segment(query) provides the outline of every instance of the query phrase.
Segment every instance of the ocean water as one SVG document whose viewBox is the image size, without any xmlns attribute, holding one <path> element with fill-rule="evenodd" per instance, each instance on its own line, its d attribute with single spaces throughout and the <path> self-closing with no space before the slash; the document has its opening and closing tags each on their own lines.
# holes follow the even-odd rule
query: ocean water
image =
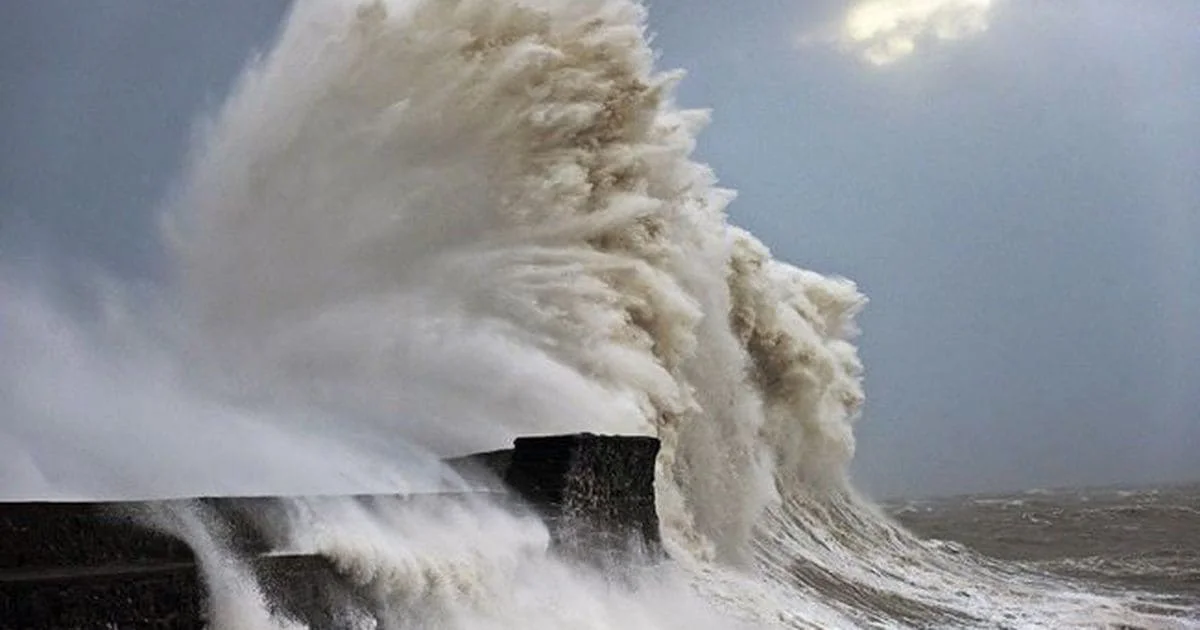
<svg viewBox="0 0 1200 630">
<path fill-rule="evenodd" d="M 850 280 L 820 276 L 774 258 L 759 239 L 729 223 L 724 210 L 735 196 L 690 155 L 708 114 L 676 108 L 670 95 L 681 74 L 656 68 L 641 5 L 628 0 L 299 0 L 270 50 L 250 64 L 221 109 L 202 127 L 178 189 L 163 212 L 164 238 L 173 263 L 170 289 L 141 303 L 111 289 L 97 323 L 81 326 L 11 279 L 0 318 L 14 334 L 0 341 L 6 354 L 29 358 L 3 380 L 18 441 L 1 469 L 12 496 L 103 498 L 244 492 L 249 481 L 272 493 L 431 491 L 470 485 L 437 465 L 437 458 L 502 447 L 516 435 L 580 431 L 655 435 L 663 444 L 656 471 L 657 507 L 671 563 L 605 572 L 553 556 L 541 522 L 482 502 L 440 511 L 385 505 L 369 512 L 335 501 L 298 504 L 276 522 L 280 549 L 328 555 L 348 577 L 374 594 L 374 606 L 335 615 L 349 628 L 1004 628 L 1188 627 L 1187 611 L 1133 585 L 1094 584 L 1026 559 L 1002 561 L 917 536 L 855 490 L 845 476 L 863 393 L 853 319 L 866 302 Z M 203 562 L 213 628 L 295 628 L 302 624 L 277 612 L 201 512 L 183 511 L 157 522 L 190 542 Z M 919 513 L 899 511 L 900 519 L 926 534 Z"/>
<path fill-rule="evenodd" d="M 944 541 L 953 553 L 978 553 L 1035 571 L 1056 574 L 1078 581 L 1086 587 L 1117 593 L 1141 592 L 1147 594 L 1142 608 L 1193 617 L 1200 605 L 1200 484 L 1183 484 L 1174 486 L 1037 490 L 1010 494 L 970 495 L 885 503 L 886 510 L 905 526 L 932 541 Z"/>
</svg>

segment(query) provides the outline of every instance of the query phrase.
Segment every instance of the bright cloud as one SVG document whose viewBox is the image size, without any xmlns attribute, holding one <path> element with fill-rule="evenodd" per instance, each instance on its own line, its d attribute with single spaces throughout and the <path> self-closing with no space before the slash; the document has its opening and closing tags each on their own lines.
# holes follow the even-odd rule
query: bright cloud
<svg viewBox="0 0 1200 630">
<path fill-rule="evenodd" d="M 957 40 L 985 32 L 995 0 L 863 0 L 854 4 L 841 19 L 836 27 L 822 37 L 806 37 L 805 42 L 820 41 L 831 42 L 874 65 L 886 65 L 910 55 L 923 40 Z"/>
</svg>

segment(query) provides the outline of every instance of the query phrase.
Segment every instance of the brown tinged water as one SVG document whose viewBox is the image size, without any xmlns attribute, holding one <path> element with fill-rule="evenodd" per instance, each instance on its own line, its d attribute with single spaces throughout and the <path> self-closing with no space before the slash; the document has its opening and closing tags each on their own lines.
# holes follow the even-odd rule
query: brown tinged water
<svg viewBox="0 0 1200 630">
<path fill-rule="evenodd" d="M 950 552 L 964 547 L 1000 560 L 1018 563 L 1026 568 L 1089 583 L 1106 591 L 1150 594 L 1146 609 L 1195 619 L 1200 626 L 1200 483 L 1160 487 L 1033 490 L 1010 494 L 984 494 L 886 502 L 885 508 L 895 519 L 924 538 L 945 541 Z"/>
</svg>

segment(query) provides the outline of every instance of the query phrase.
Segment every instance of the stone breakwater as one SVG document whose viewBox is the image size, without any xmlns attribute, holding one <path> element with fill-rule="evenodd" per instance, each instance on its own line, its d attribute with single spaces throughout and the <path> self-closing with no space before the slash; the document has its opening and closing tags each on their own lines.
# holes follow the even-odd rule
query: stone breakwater
<svg viewBox="0 0 1200 630">
<path fill-rule="evenodd" d="M 141 502 L 51 503 L 0 503 L 0 625 L 1 629 L 132 628 L 203 628 L 206 593 L 195 554 L 184 541 L 145 526 L 144 515 L 176 501 Z M 468 456 L 446 462 L 488 495 L 517 509 L 532 509 L 548 524 L 554 551 L 584 561 L 605 564 L 638 555 L 658 556 L 661 552 L 654 494 L 654 464 L 660 446 L 656 438 L 580 435 L 517 438 L 513 449 Z M 220 524 L 224 541 L 243 559 L 267 597 L 277 608 L 315 628 L 336 627 L 335 613 L 348 599 L 363 604 L 363 596 L 322 556 L 289 553 L 272 547 L 266 526 L 288 497 L 207 497 L 182 501 L 200 503 Z M 404 501 L 452 501 L 469 495 L 403 496 Z M 361 496 L 348 498 L 367 505 L 381 497 Z"/>
</svg>

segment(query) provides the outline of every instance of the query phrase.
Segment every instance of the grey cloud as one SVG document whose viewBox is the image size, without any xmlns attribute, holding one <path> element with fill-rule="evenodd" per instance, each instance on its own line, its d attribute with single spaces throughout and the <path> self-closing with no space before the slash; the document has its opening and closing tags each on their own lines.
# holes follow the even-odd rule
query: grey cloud
<svg viewBox="0 0 1200 630">
<path fill-rule="evenodd" d="M 836 19 L 826 23 L 806 24 L 798 34 L 797 41 L 802 45 L 831 45 L 875 65 L 887 65 L 903 59 L 932 42 L 950 42 L 978 35 L 987 29 L 996 0 L 925 0 L 917 2 L 909 0 L 859 0 L 850 3 Z"/>
<path fill-rule="evenodd" d="M 684 101 L 714 106 L 714 122 L 701 148 L 725 182 L 741 191 L 732 213 L 790 261 L 858 279 L 872 300 L 863 319 L 868 401 L 855 471 L 868 486 L 882 493 L 933 493 L 988 488 L 1142 481 L 1200 476 L 1200 462 L 1191 455 L 1200 440 L 1196 379 L 1197 332 L 1169 322 L 1198 321 L 1194 244 L 1199 238 L 1195 148 L 1200 142 L 1194 84 L 1182 77 L 1200 73 L 1200 50 L 1191 31 L 1198 9 L 1181 3 L 1124 8 L 1116 5 L 1063 6 L 1013 2 L 997 12 L 988 32 L 881 69 L 868 68 L 829 49 L 803 49 L 785 57 L 770 34 L 780 19 L 770 9 L 747 15 L 739 38 L 699 14 L 660 30 L 667 62 L 691 67 L 700 79 L 683 84 Z M 1173 221 L 1175 245 L 1163 245 L 1164 225 Z M 720 49 L 700 45 L 705 29 Z"/>
</svg>

